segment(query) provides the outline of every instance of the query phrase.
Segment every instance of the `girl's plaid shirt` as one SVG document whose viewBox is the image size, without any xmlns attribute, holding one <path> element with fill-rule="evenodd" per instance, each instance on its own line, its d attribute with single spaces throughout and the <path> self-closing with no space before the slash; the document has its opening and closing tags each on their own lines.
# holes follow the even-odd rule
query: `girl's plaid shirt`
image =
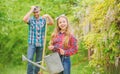
<svg viewBox="0 0 120 74">
<path fill-rule="evenodd" d="M 68 47 L 66 48 L 64 47 L 63 42 L 65 35 L 64 33 L 59 33 L 53 41 L 53 45 L 54 47 L 53 51 L 56 52 L 60 53 L 59 48 L 63 49 L 65 52 L 65 56 L 70 56 L 74 54 L 78 51 L 77 41 L 75 37 L 72 35 L 71 35 L 68 43 Z"/>
</svg>

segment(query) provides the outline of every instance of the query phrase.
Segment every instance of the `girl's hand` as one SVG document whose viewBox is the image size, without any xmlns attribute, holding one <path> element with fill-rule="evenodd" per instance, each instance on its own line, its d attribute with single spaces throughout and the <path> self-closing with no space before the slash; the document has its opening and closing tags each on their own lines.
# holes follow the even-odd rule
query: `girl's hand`
<svg viewBox="0 0 120 74">
<path fill-rule="evenodd" d="M 65 51 L 63 49 L 59 48 L 61 56 L 62 55 L 66 54 L 65 53 Z"/>
<path fill-rule="evenodd" d="M 47 47 L 50 49 L 48 50 L 53 50 L 55 48 L 53 47 L 55 46 L 51 45 Z"/>
</svg>

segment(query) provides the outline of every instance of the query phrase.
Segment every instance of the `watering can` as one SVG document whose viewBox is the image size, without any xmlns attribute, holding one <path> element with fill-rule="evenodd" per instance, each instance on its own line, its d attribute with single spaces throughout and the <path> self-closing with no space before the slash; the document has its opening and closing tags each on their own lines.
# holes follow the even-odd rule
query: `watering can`
<svg viewBox="0 0 120 74">
<path fill-rule="evenodd" d="M 40 68 L 44 70 L 45 71 L 49 72 L 51 74 L 55 74 L 59 73 L 64 70 L 63 65 L 62 65 L 60 57 L 58 53 L 56 52 L 54 53 L 53 53 L 44 57 L 45 62 L 46 66 L 46 68 L 40 65 L 39 64 L 32 61 L 27 58 L 23 55 L 22 56 L 23 61 L 27 61 Z"/>
</svg>

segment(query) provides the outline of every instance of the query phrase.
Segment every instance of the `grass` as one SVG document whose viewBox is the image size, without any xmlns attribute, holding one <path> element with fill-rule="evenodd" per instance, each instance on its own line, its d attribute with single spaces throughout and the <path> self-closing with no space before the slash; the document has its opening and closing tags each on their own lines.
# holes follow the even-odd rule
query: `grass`
<svg viewBox="0 0 120 74">
<path fill-rule="evenodd" d="M 7 66 L 3 69 L 0 71 L 0 74 L 26 74 L 26 64 L 22 64 L 24 65 L 20 65 L 16 66 L 12 65 Z M 87 68 L 85 67 L 89 64 L 88 63 L 87 61 L 82 61 L 77 64 L 72 64 L 71 74 L 90 74 L 90 72 L 88 71 L 91 71 Z M 84 69 L 87 69 L 87 71 L 84 71 Z M 44 72 L 44 74 L 49 74 L 45 72 Z"/>
<path fill-rule="evenodd" d="M 93 70 L 89 67 L 88 66 L 87 56 L 82 53 L 81 56 L 79 53 L 71 57 L 72 62 L 71 60 L 72 63 L 71 74 L 92 74 L 92 72 Z M 0 74 L 26 74 L 26 71 L 27 67 L 26 62 L 22 62 L 24 63 L 21 65 L 8 65 L 1 69 L 0 70 Z M 49 74 L 46 72 L 44 72 L 44 74 Z"/>
<path fill-rule="evenodd" d="M 26 67 L 22 65 L 16 66 L 12 65 L 8 65 L 10 66 L 7 66 L 0 71 L 0 74 L 26 74 Z"/>
<path fill-rule="evenodd" d="M 88 66 L 88 64 L 87 57 L 82 55 L 76 54 L 76 55 L 71 57 L 72 63 L 71 74 L 97 74 L 99 73 L 93 71 L 96 71 L 92 68 Z M 24 62 L 23 63 L 22 65 L 13 65 L 15 64 L 9 65 L 5 65 L 3 68 L 1 64 L 0 67 L 0 74 L 26 74 L 27 65 L 26 64 L 28 63 Z M 113 73 L 109 73 L 107 72 L 102 74 L 119 74 L 120 72 L 117 72 L 117 69 L 116 72 L 114 70 Z M 44 74 L 48 74 L 50 73 L 44 72 Z"/>
<path fill-rule="evenodd" d="M 24 65 L 16 66 L 12 65 L 14 66 L 9 66 L 5 68 L 1 71 L 0 70 L 0 74 L 26 74 L 26 67 Z M 85 64 L 81 65 L 80 67 L 80 65 L 76 66 L 73 66 L 72 69 L 71 74 L 79 74 L 82 69 L 82 68 Z M 45 72 L 43 72 L 46 74 L 49 74 Z"/>
<path fill-rule="evenodd" d="M 84 54 L 83 50 L 82 52 L 80 52 L 77 54 L 71 57 L 72 66 L 71 70 L 71 74 L 92 74 L 93 71 L 94 70 L 89 67 L 88 66 L 87 56 L 85 52 Z M 4 68 L 0 69 L 0 74 L 26 74 L 27 65 L 26 64 L 28 63 L 24 62 L 23 63 L 22 65 L 13 65 L 15 64 L 11 65 L 6 65 Z M 49 74 L 46 72 L 44 72 L 44 74 Z"/>
</svg>

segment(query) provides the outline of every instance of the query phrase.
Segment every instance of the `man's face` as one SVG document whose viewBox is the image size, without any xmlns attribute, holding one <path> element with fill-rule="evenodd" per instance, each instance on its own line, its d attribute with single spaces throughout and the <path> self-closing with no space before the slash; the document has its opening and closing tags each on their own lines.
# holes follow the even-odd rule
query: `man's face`
<svg viewBox="0 0 120 74">
<path fill-rule="evenodd" d="M 33 12 L 34 15 L 37 19 L 39 17 L 40 11 L 35 11 L 37 12 Z"/>
</svg>

